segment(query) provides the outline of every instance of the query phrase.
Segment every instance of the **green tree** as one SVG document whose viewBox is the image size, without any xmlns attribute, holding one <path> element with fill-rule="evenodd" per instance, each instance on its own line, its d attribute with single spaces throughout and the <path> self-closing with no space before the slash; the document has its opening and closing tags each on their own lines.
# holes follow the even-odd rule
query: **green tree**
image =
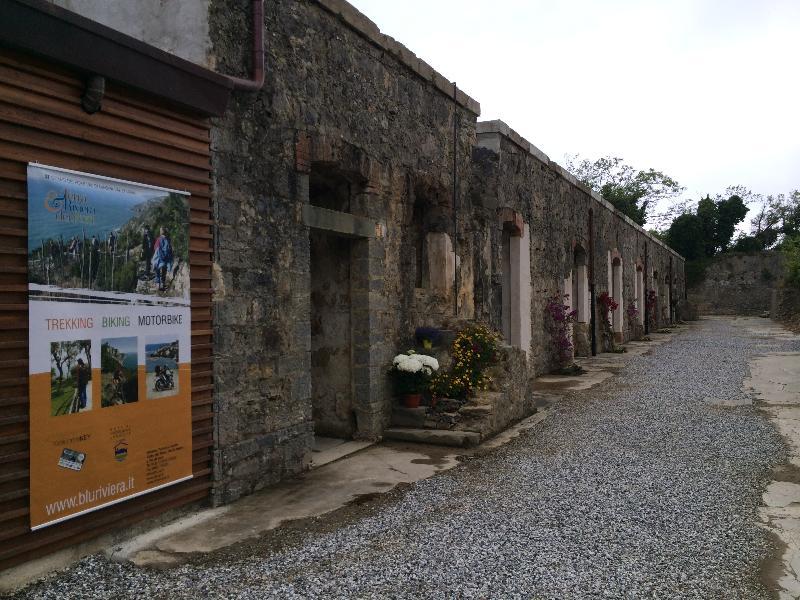
<svg viewBox="0 0 800 600">
<path fill-rule="evenodd" d="M 708 195 L 707 197 L 700 200 L 697 207 L 696 214 L 700 223 L 700 239 L 703 245 L 705 256 L 712 257 L 716 252 L 716 247 L 717 229 L 719 217 L 718 206 Z"/>
<path fill-rule="evenodd" d="M 726 200 L 719 200 L 716 202 L 717 206 L 717 224 L 715 238 L 716 247 L 722 252 L 727 251 L 736 230 L 736 226 L 744 220 L 749 210 L 740 196 L 736 195 L 732 195 Z"/>
<path fill-rule="evenodd" d="M 703 223 L 701 218 L 696 214 L 687 212 L 675 219 L 672 223 L 665 236 L 667 244 L 683 256 L 689 261 L 699 260 L 706 256 L 706 249 L 703 231 Z"/>
<path fill-rule="evenodd" d="M 616 157 L 603 157 L 596 160 L 580 159 L 576 156 L 567 157 L 567 168 L 586 186 L 596 191 L 616 208 L 635 222 L 643 226 L 647 220 L 649 210 L 660 200 L 675 197 L 684 190 L 677 181 L 655 169 L 638 170 L 624 163 L 623 159 Z"/>
<path fill-rule="evenodd" d="M 782 247 L 785 258 L 786 280 L 787 284 L 800 290 L 800 234 L 785 238 Z"/>
</svg>

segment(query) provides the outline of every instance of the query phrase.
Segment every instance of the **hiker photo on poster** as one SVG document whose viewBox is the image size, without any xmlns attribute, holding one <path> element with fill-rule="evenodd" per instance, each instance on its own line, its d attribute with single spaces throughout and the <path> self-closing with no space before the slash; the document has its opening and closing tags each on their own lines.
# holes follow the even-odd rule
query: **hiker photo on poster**
<svg viewBox="0 0 800 600">
<path fill-rule="evenodd" d="M 42 201 L 29 204 L 28 266 L 30 283 L 75 292 L 112 292 L 169 298 L 187 298 L 189 289 L 188 238 L 188 200 L 184 194 L 114 182 L 89 182 L 77 175 L 32 167 L 29 180 L 30 194 Z"/>
<path fill-rule="evenodd" d="M 91 378 L 92 380 L 91 345 L 91 340 L 74 340 L 50 342 L 51 379 L 50 392 L 51 416 L 59 416 L 73 414 L 92 410 Z"/>
</svg>

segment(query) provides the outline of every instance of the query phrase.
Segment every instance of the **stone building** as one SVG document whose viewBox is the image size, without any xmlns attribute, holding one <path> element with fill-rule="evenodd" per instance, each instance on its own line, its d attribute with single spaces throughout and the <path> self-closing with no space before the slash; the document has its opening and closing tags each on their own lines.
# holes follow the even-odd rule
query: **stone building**
<svg viewBox="0 0 800 600">
<path fill-rule="evenodd" d="M 217 499 L 225 502 L 307 466 L 314 432 L 377 439 L 388 424 L 393 400 L 385 372 L 395 352 L 406 348 L 415 328 L 481 319 L 504 333 L 506 341 L 527 351 L 527 379 L 553 367 L 544 309 L 548 296 L 568 292 L 578 315 L 576 351 L 586 356 L 591 350 L 590 269 L 597 297 L 605 290 L 619 301 L 612 327 L 619 342 L 644 333 L 644 289 L 656 291 L 653 327 L 669 323 L 683 291 L 683 259 L 584 187 L 549 158 L 501 122 L 479 122 L 479 105 L 401 44 L 379 32 L 376 26 L 344 1 L 267 2 L 266 84 L 260 93 L 235 95 L 225 115 L 215 122 L 213 152 L 217 215 L 217 285 L 215 322 L 217 406 Z M 212 1 L 210 39 L 218 70 L 242 75 L 246 69 L 247 45 L 242 42 L 243 21 L 228 18 L 242 2 Z M 639 307 L 638 323 L 625 313 L 632 303 Z"/>
<path fill-rule="evenodd" d="M 618 300 L 612 327 L 619 342 L 640 336 L 644 329 L 643 289 L 656 290 L 655 328 L 671 321 L 675 298 L 683 298 L 683 259 L 578 183 L 574 178 L 501 122 L 479 122 L 479 104 L 343 1 L 267 2 L 266 83 L 260 93 L 235 95 L 225 115 L 214 125 L 213 164 L 217 213 L 215 323 L 217 406 L 217 500 L 226 502 L 307 466 L 314 434 L 378 439 L 390 420 L 392 398 L 386 371 L 393 355 L 406 348 L 415 328 L 481 319 L 504 333 L 507 342 L 527 350 L 527 379 L 553 366 L 544 310 L 549 295 L 568 292 L 578 312 L 578 353 L 590 353 L 589 257 L 592 261 L 596 296 L 605 291 Z M 218 70 L 243 75 L 247 64 L 242 21 L 228 18 L 242 2 L 211 2 L 210 39 Z M 625 311 L 633 303 L 641 307 L 639 323 L 631 322 Z"/>
<path fill-rule="evenodd" d="M 344 438 L 379 439 L 390 420 L 393 398 L 386 372 L 394 354 L 407 348 L 417 326 L 454 327 L 476 319 L 497 328 L 522 357 L 513 375 L 527 393 L 533 379 L 554 367 L 544 309 L 550 296 L 565 296 L 576 311 L 575 352 L 580 355 L 609 350 L 612 342 L 601 323 L 596 300 L 605 291 L 619 303 L 608 327 L 618 343 L 671 323 L 685 295 L 682 258 L 609 205 L 502 121 L 479 122 L 480 105 L 343 0 L 270 0 L 265 2 L 264 43 L 266 79 L 261 90 L 232 93 L 226 109 L 211 121 L 213 337 L 213 502 L 226 503 L 309 468 L 315 433 Z M 101 0 L 55 0 L 59 4 L 217 72 L 246 78 L 252 67 L 250 2 L 243 0 L 186 0 L 164 13 L 158 0 L 135 0 L 113 8 Z"/>
</svg>

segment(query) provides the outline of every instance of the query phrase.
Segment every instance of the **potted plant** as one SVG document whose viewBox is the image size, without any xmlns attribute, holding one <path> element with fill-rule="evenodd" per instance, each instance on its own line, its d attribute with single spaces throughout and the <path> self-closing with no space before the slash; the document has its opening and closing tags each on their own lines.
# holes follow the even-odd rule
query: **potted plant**
<svg viewBox="0 0 800 600">
<path fill-rule="evenodd" d="M 435 358 L 425 355 L 416 353 L 412 349 L 406 353 L 397 355 L 393 360 L 392 367 L 389 372 L 393 379 L 396 393 L 402 398 L 404 405 L 408 408 L 415 408 L 419 407 L 423 393 L 429 388 L 432 375 L 440 368 L 438 362 Z"/>
</svg>

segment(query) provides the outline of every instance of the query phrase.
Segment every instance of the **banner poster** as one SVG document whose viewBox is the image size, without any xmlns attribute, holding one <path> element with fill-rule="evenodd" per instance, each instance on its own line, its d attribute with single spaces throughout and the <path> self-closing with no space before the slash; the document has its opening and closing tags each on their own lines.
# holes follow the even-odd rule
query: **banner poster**
<svg viewBox="0 0 800 600">
<path fill-rule="evenodd" d="M 187 193 L 30 163 L 27 170 L 28 214 L 30 450 L 30 520 L 34 530 L 189 479 L 192 472 L 191 447 L 189 212 Z"/>
</svg>

